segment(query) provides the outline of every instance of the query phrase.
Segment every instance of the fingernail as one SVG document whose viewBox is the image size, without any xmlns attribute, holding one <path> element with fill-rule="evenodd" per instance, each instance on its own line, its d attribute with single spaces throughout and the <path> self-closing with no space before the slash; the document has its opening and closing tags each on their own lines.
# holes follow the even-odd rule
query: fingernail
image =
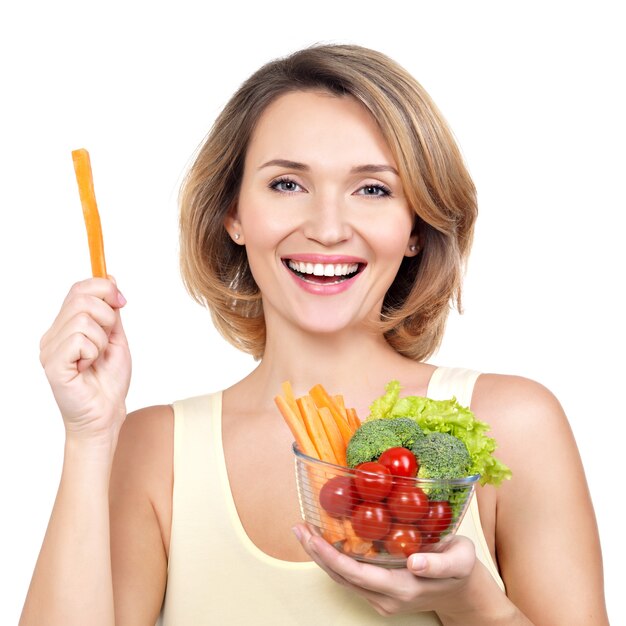
<svg viewBox="0 0 626 626">
<path fill-rule="evenodd" d="M 292 531 L 298 540 L 299 541 L 301 541 L 302 537 L 302 534 L 299 528 L 298 527 L 294 527 L 293 526 Z"/>
<path fill-rule="evenodd" d="M 127 302 L 127 301 L 121 292 L 118 290 L 117 296 L 120 306 L 124 306 Z"/>
<path fill-rule="evenodd" d="M 426 568 L 427 562 L 426 558 L 422 555 L 412 555 L 408 560 L 408 564 L 409 568 L 413 571 L 422 571 Z"/>
</svg>

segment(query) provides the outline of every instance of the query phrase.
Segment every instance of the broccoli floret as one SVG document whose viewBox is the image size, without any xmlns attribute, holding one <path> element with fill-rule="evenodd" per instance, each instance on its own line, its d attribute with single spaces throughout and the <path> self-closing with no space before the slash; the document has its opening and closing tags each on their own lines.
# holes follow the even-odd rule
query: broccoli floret
<svg viewBox="0 0 626 626">
<path fill-rule="evenodd" d="M 444 479 L 459 478 L 467 476 L 471 463 L 471 458 L 467 448 L 463 441 L 448 433 L 438 432 L 432 432 L 415 441 L 411 449 L 417 458 L 419 463 L 418 478 L 440 478 Z"/>
<path fill-rule="evenodd" d="M 462 478 L 468 475 L 471 464 L 471 457 L 465 443 L 453 435 L 441 432 L 433 432 L 416 441 L 411 450 L 415 455 L 419 463 L 418 478 L 442 479 Z M 455 507 L 453 501 L 463 496 L 466 490 L 452 487 L 430 487 L 424 489 L 430 500 L 449 500 L 453 506 L 455 517 L 460 507 Z"/>
<path fill-rule="evenodd" d="M 346 454 L 348 467 L 355 467 L 362 463 L 377 460 L 382 453 L 389 448 L 398 446 L 409 448 L 420 438 L 424 436 L 423 431 L 413 420 L 406 418 L 398 418 L 396 419 L 378 419 L 364 422 L 355 432 L 347 445 Z"/>
<path fill-rule="evenodd" d="M 387 419 L 390 427 L 395 434 L 400 438 L 401 442 L 400 446 L 410 450 L 417 440 L 424 437 L 425 435 L 421 427 L 413 419 L 405 417 L 398 417 L 400 418 Z"/>
</svg>

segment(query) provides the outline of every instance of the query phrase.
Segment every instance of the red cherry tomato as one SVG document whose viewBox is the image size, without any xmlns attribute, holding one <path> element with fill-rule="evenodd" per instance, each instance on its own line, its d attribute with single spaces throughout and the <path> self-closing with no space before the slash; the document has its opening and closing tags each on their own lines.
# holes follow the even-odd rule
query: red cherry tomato
<svg viewBox="0 0 626 626">
<path fill-rule="evenodd" d="M 421 532 L 416 527 L 398 524 L 392 525 L 389 533 L 385 538 L 384 542 L 385 548 L 392 556 L 407 556 L 420 551 L 422 544 Z"/>
<path fill-rule="evenodd" d="M 401 447 L 394 447 L 388 449 L 382 453 L 378 459 L 378 463 L 387 467 L 392 475 L 406 477 L 414 477 L 417 475 L 418 465 L 415 455 L 408 449 Z"/>
<path fill-rule="evenodd" d="M 391 526 L 391 517 L 385 505 L 381 503 L 363 502 L 355 507 L 352 513 L 351 519 L 354 532 L 363 539 L 371 541 L 381 539 L 387 535 Z"/>
<path fill-rule="evenodd" d="M 440 533 L 446 530 L 449 526 L 452 520 L 452 509 L 447 501 L 431 501 L 428 506 L 428 510 L 426 516 L 420 520 L 419 525 L 420 529 L 425 533 Z"/>
<path fill-rule="evenodd" d="M 333 517 L 340 517 L 349 515 L 358 499 L 354 485 L 354 481 L 351 477 L 345 476 L 335 476 L 326 482 L 322 487 L 319 494 L 320 505 Z"/>
<path fill-rule="evenodd" d="M 389 471 L 386 467 L 375 462 L 366 462 L 357 466 L 355 474 L 355 486 L 358 493 L 362 499 L 375 502 L 383 500 L 389 493 L 393 485 L 393 479 Z"/>
<path fill-rule="evenodd" d="M 423 490 L 417 486 L 403 485 L 401 484 L 394 487 L 387 498 L 386 502 L 392 517 L 398 521 L 408 523 L 415 522 L 425 517 L 429 510 L 429 502 L 427 497 Z"/>
<path fill-rule="evenodd" d="M 433 549 L 434 545 L 438 543 L 440 539 L 440 533 L 436 532 L 428 533 L 422 530 L 421 535 L 422 540 L 422 544 L 421 551 L 430 551 Z"/>
</svg>

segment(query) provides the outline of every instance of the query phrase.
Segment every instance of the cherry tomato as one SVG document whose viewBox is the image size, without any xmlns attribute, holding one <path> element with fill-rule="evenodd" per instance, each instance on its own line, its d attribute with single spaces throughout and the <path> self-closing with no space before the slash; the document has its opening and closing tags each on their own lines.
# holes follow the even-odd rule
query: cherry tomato
<svg viewBox="0 0 626 626">
<path fill-rule="evenodd" d="M 446 530 L 449 526 L 452 520 L 452 509 L 447 501 L 430 501 L 428 507 L 428 511 L 425 517 L 419 521 L 419 528 L 425 533 L 440 533 Z"/>
<path fill-rule="evenodd" d="M 355 474 L 355 483 L 356 489 L 361 498 L 365 500 L 376 502 L 383 500 L 389 493 L 393 485 L 393 478 L 386 467 L 375 462 L 366 462 L 357 466 Z"/>
<path fill-rule="evenodd" d="M 408 449 L 401 447 L 394 447 L 388 449 L 382 453 L 378 459 L 378 463 L 387 467 L 393 476 L 414 477 L 417 475 L 418 465 L 415 455 Z"/>
<path fill-rule="evenodd" d="M 358 499 L 354 484 L 354 480 L 350 477 L 346 476 L 335 476 L 326 482 L 322 487 L 319 494 L 320 505 L 333 517 L 340 517 L 349 515 Z"/>
<path fill-rule="evenodd" d="M 422 544 L 421 551 L 432 551 L 434 544 L 438 543 L 440 539 L 440 532 L 424 532 L 422 528 L 421 532 Z"/>
<path fill-rule="evenodd" d="M 363 539 L 372 541 L 373 540 L 381 539 L 387 535 L 391 526 L 391 517 L 385 505 L 381 503 L 363 502 L 355 507 L 352 513 L 351 519 L 354 532 Z"/>
<path fill-rule="evenodd" d="M 398 521 L 408 523 L 414 522 L 425 517 L 429 510 L 429 502 L 427 497 L 423 490 L 417 486 L 405 485 L 400 484 L 394 487 L 387 498 L 386 502 L 392 517 Z"/>
<path fill-rule="evenodd" d="M 416 552 L 420 551 L 422 544 L 421 534 L 417 527 L 398 524 L 393 524 L 388 535 L 386 536 L 384 541 L 385 549 L 393 556 L 408 556 Z"/>
</svg>

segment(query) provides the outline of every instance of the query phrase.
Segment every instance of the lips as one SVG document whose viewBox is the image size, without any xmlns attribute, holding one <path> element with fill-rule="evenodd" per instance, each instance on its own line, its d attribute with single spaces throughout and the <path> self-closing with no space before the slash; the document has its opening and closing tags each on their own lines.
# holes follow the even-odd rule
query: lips
<svg viewBox="0 0 626 626">
<path fill-rule="evenodd" d="M 327 261 L 310 257 L 312 258 L 301 259 L 287 258 L 283 260 L 284 265 L 294 274 L 302 280 L 310 283 L 321 284 L 336 284 L 350 279 L 357 275 L 365 267 L 365 263 L 356 260 L 352 258 L 340 258 L 332 259 L 333 262 Z"/>
</svg>

